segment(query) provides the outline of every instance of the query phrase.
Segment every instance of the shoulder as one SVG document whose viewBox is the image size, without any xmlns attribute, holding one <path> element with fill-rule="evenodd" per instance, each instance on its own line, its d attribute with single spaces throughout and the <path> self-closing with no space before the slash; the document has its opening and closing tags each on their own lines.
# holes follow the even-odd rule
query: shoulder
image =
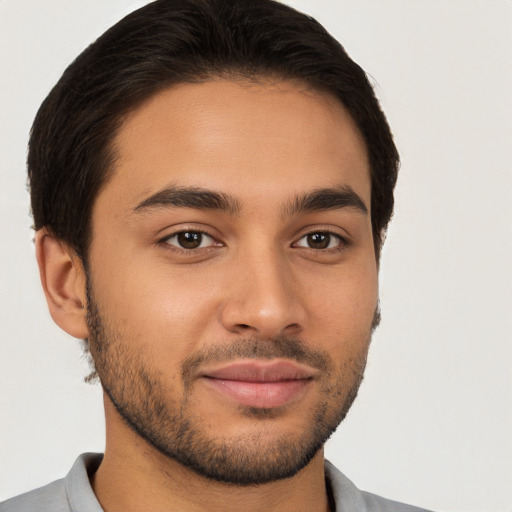
<svg viewBox="0 0 512 512">
<path fill-rule="evenodd" d="M 95 471 L 103 459 L 101 454 L 86 453 L 77 458 L 73 466 L 65 478 L 54 482 L 40 488 L 15 497 L 0 503 L 0 512 L 78 512 L 82 511 L 93 512 L 101 512 L 102 510 L 94 494 L 89 481 L 89 475 Z"/>
<path fill-rule="evenodd" d="M 367 508 L 368 512 L 430 512 L 425 509 L 387 499 L 367 492 L 361 491 L 362 496 Z"/>
<path fill-rule="evenodd" d="M 44 511 L 50 510 L 53 512 L 70 512 L 71 509 L 67 497 L 64 480 L 61 479 L 38 489 L 36 489 L 0 503 L 0 512 L 34 512 L 39 510 Z"/>
<path fill-rule="evenodd" d="M 330 463 L 326 460 L 325 465 L 326 478 L 330 485 L 334 500 L 336 504 L 336 510 L 342 511 L 347 510 L 361 512 L 429 512 L 424 509 L 390 500 L 358 489 L 349 479 Z"/>
</svg>

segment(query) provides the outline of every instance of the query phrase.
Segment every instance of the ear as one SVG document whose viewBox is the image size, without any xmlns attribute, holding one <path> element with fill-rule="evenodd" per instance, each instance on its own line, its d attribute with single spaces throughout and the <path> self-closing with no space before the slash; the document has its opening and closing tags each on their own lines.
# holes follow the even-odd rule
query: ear
<svg viewBox="0 0 512 512">
<path fill-rule="evenodd" d="M 85 270 L 81 261 L 67 244 L 53 236 L 43 229 L 37 232 L 35 237 L 36 255 L 42 284 L 52 318 L 64 331 L 76 338 L 88 338 L 88 333 L 86 318 L 86 279 Z"/>
</svg>

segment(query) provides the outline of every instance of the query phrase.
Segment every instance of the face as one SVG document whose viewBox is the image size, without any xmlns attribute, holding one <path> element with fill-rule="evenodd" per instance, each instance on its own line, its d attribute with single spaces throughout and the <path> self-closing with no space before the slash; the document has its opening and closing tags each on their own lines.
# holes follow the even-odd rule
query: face
<svg viewBox="0 0 512 512">
<path fill-rule="evenodd" d="M 98 196 L 93 211 L 89 269 L 88 317 L 90 350 L 107 397 L 127 424 L 161 453 L 211 479 L 240 484 L 261 483 L 293 475 L 310 461 L 346 414 L 361 382 L 377 304 L 377 271 L 370 218 L 370 188 L 369 165 L 363 141 L 349 115 L 335 98 L 290 82 L 261 84 L 218 81 L 197 84 L 182 84 L 157 94 L 126 119 L 114 143 L 118 156 L 113 176 Z"/>
</svg>

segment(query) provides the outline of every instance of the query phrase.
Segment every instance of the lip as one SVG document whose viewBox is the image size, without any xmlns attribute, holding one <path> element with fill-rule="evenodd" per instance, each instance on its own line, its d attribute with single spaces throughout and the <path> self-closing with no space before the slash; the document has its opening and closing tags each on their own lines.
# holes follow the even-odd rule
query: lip
<svg viewBox="0 0 512 512">
<path fill-rule="evenodd" d="M 260 408 L 273 408 L 283 406 L 300 397 L 308 386 L 313 380 L 317 372 L 311 368 L 291 361 L 275 360 L 269 361 L 249 360 L 234 362 L 224 366 L 210 369 L 203 372 L 201 376 L 203 380 L 209 387 L 244 406 Z"/>
</svg>

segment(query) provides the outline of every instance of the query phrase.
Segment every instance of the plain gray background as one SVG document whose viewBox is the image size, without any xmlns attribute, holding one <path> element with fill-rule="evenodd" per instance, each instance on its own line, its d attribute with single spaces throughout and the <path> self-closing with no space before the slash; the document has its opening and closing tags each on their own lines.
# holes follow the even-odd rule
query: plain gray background
<svg viewBox="0 0 512 512">
<path fill-rule="evenodd" d="M 327 446 L 327 456 L 363 489 L 440 511 L 510 512 L 512 508 L 512 288 L 511 71 L 512 41 L 511 27 L 512 3 L 506 0 L 293 0 L 288 3 L 315 16 L 334 34 L 373 78 L 403 158 L 397 194 L 397 207 L 383 255 L 381 270 L 382 325 L 375 334 L 365 381 L 350 415 Z M 28 131 L 37 108 L 66 66 L 85 46 L 126 13 L 146 2 L 126 0 L 0 0 L 0 343 L 0 500 L 63 476 L 80 452 L 103 450 L 103 419 L 100 388 L 81 383 L 87 371 L 78 343 L 54 326 L 47 312 L 35 264 L 24 164 Z"/>
</svg>

